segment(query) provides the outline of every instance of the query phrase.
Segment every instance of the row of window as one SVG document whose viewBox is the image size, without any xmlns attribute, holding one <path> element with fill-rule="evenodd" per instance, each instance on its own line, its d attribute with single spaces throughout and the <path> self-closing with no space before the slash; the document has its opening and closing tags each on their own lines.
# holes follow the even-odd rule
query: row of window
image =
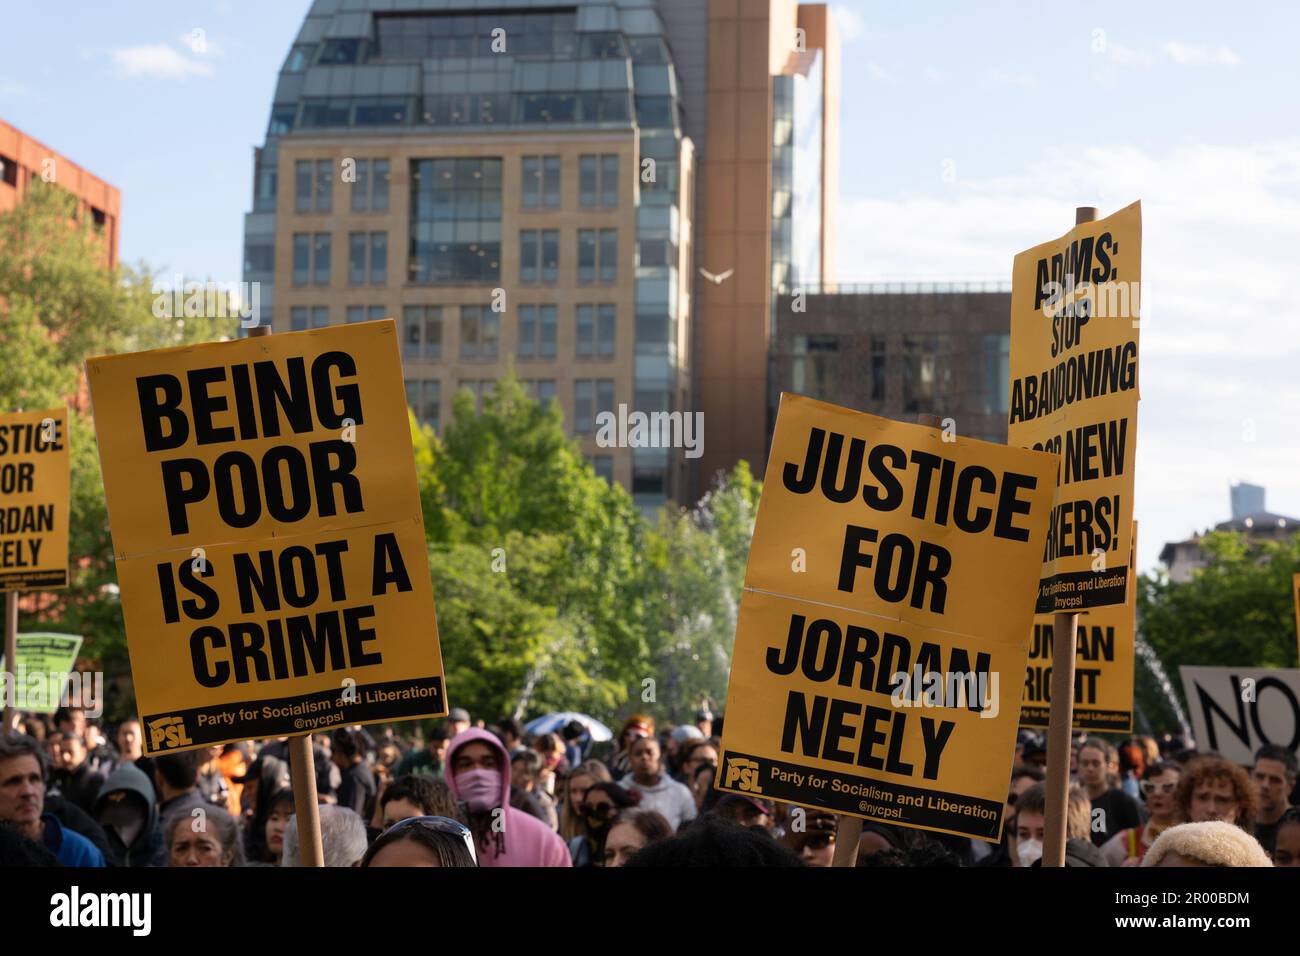
<svg viewBox="0 0 1300 956">
<path fill-rule="evenodd" d="M 311 64 L 327 66 L 362 64 L 370 59 L 417 59 L 498 55 L 492 45 L 494 28 L 504 31 L 506 42 L 504 52 L 513 56 L 547 55 L 574 56 L 579 60 L 630 58 L 638 65 L 669 63 L 663 39 L 657 36 L 625 37 L 620 31 L 580 32 L 571 38 L 567 19 L 559 30 L 542 28 L 543 18 L 554 14 L 511 11 L 477 15 L 454 12 L 431 11 L 413 14 L 375 14 L 375 38 L 328 38 L 318 45 L 302 44 L 293 46 L 283 68 L 286 73 L 302 72 Z M 473 27 L 466 25 L 473 17 Z"/>
<path fill-rule="evenodd" d="M 574 435 L 589 435 L 595 433 L 597 416 L 604 411 L 615 412 L 615 384 L 613 379 L 575 379 L 574 384 L 574 408 L 572 426 Z M 441 381 L 436 379 L 405 379 L 407 403 L 419 421 L 436 429 L 441 428 Z M 530 397 L 542 403 L 557 400 L 557 384 L 555 379 L 525 379 L 521 381 Z M 476 398 L 476 408 L 481 409 L 483 400 L 496 385 L 494 379 L 458 379 L 456 391 L 469 390 Z"/>
<path fill-rule="evenodd" d="M 614 304 L 579 304 L 574 309 L 575 358 L 613 359 L 616 353 L 616 310 Z M 518 307 L 517 358 L 522 359 L 554 359 L 557 354 L 558 309 L 554 304 L 526 304 Z M 459 307 L 460 357 L 464 359 L 495 359 L 500 356 L 501 314 L 487 306 L 469 305 Z M 440 360 L 442 356 L 443 306 L 405 306 L 403 313 L 403 353 L 406 358 Z"/>
<path fill-rule="evenodd" d="M 680 125 L 680 107 L 671 95 L 637 95 L 630 97 L 627 91 L 571 91 L 512 93 L 470 92 L 401 96 L 305 98 L 297 105 L 283 104 L 272 107 L 268 135 L 283 135 L 295 128 L 306 129 L 366 126 L 407 126 L 413 124 L 436 127 L 592 123 L 629 124 L 634 110 L 637 124 L 644 129 L 671 129 Z"/>
<path fill-rule="evenodd" d="M 500 240 L 481 240 L 471 243 L 439 242 L 436 228 L 431 239 L 413 237 L 410 279 L 414 282 L 448 281 L 455 278 L 496 280 L 499 276 Z M 578 283 L 616 283 L 618 256 L 617 229 L 577 230 Z M 348 233 L 348 284 L 353 285 L 382 285 L 388 282 L 388 235 L 386 231 L 353 232 Z M 559 270 L 559 234 L 557 230 L 521 230 L 519 282 L 526 284 L 557 282 Z M 332 245 L 330 232 L 293 234 L 293 285 L 328 285 L 331 280 Z M 656 240 L 642 245 L 642 253 L 651 253 L 651 264 L 667 264 L 662 257 L 664 242 Z M 269 265 L 269 254 L 261 254 L 246 261 L 246 270 Z M 484 253 L 482 267 L 469 267 Z"/>
<path fill-rule="evenodd" d="M 851 382 L 861 382 L 866 372 L 870 402 L 886 402 L 889 358 L 900 368 L 902 408 L 905 413 L 934 412 L 957 403 L 976 403 L 986 415 L 1007 413 L 1009 337 L 1002 332 L 977 336 L 975 355 L 964 355 L 958 350 L 970 348 L 968 335 L 959 343 L 952 335 L 938 334 L 903 335 L 901 355 L 889 353 L 885 336 L 870 336 L 869 365 L 865 370 L 857 360 L 841 353 L 841 337 L 834 335 L 798 335 L 793 338 L 792 383 L 794 391 L 832 400 L 842 399 L 841 389 Z M 977 362 L 979 395 L 959 394 L 958 383 L 970 392 L 970 376 L 960 374 L 960 363 L 973 359 Z"/>
<path fill-rule="evenodd" d="M 472 183 L 452 182 L 456 160 L 422 161 L 419 171 L 430 177 L 427 183 L 422 179 L 431 208 L 418 210 L 432 215 L 451 210 L 443 208 L 458 201 L 462 212 L 472 212 L 469 196 L 472 191 L 479 203 L 495 204 L 499 220 L 500 186 L 499 165 L 485 170 L 481 166 Z M 352 159 L 340 173 L 350 179 L 350 207 L 354 212 L 387 211 L 389 207 L 390 164 L 388 159 Z M 584 154 L 579 157 L 579 205 L 584 208 L 617 208 L 619 199 L 619 158 L 617 154 Z M 521 159 L 522 206 L 525 210 L 561 208 L 561 156 L 551 155 L 525 155 Z M 302 213 L 333 211 L 334 160 L 301 160 L 295 162 L 295 212 Z"/>
</svg>

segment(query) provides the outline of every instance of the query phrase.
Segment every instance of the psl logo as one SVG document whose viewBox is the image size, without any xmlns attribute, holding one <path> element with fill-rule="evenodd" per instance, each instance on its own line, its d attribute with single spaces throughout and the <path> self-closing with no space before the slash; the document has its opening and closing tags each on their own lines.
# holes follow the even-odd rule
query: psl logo
<svg viewBox="0 0 1300 956">
<path fill-rule="evenodd" d="M 743 791 L 759 794 L 763 792 L 759 783 L 759 764 L 747 759 L 732 757 L 728 757 L 727 769 L 724 787 L 730 787 L 734 786 Z"/>
<path fill-rule="evenodd" d="M 156 719 L 149 722 L 150 742 L 150 750 L 156 750 L 164 748 L 170 749 L 193 743 L 186 731 L 183 717 L 177 716 L 169 716 Z"/>
</svg>

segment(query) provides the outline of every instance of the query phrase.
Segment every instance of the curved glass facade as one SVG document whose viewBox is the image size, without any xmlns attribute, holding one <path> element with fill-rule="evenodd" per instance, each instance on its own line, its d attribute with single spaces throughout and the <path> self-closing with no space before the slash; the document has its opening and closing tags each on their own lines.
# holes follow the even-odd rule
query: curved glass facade
<svg viewBox="0 0 1300 956">
<path fill-rule="evenodd" d="M 572 431 L 583 439 L 599 470 L 613 472 L 648 509 L 675 495 L 671 449 L 639 449 L 604 453 L 586 440 L 588 419 L 621 403 L 645 411 L 678 411 L 686 386 L 678 344 L 688 297 L 680 292 L 690 270 L 689 215 L 683 215 L 692 148 L 683 133 L 680 88 L 656 0 L 575 0 L 569 3 L 493 2 L 490 8 L 470 0 L 315 0 L 284 60 L 271 104 L 264 144 L 255 151 L 253 202 L 245 221 L 245 280 L 261 283 L 262 321 L 289 329 L 295 316 L 403 316 L 409 307 L 422 317 L 407 330 L 409 389 L 436 424 L 461 383 L 480 394 L 492 368 L 460 369 L 458 360 L 517 357 L 532 389 L 560 401 Z M 549 352 L 536 342 L 539 315 L 552 316 Z M 497 318 L 482 313 L 495 289 L 510 306 Z M 428 288 L 451 289 L 466 302 L 428 302 Z M 435 306 L 446 315 L 435 324 L 424 319 Z M 566 330 L 579 338 L 565 355 Z M 441 339 L 466 335 L 458 348 Z M 371 301 L 356 302 L 364 285 Z M 547 354 L 553 367 L 535 365 Z"/>
</svg>

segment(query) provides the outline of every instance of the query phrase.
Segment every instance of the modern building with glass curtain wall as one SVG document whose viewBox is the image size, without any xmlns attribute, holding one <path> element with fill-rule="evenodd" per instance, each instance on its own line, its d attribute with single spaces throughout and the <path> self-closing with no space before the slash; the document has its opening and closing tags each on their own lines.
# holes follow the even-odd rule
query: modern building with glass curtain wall
<svg viewBox="0 0 1300 956">
<path fill-rule="evenodd" d="M 690 412 L 689 364 L 694 150 L 683 129 L 681 91 L 661 16 L 654 0 L 576 0 L 567 4 L 436 0 L 316 0 L 280 70 L 263 145 L 255 149 L 253 210 L 246 215 L 244 279 L 261 283 L 261 320 L 280 332 L 392 316 L 400 328 L 407 398 L 419 419 L 438 430 L 450 419 L 455 394 L 467 389 L 479 402 L 510 366 L 538 399 L 555 401 L 598 472 L 625 485 L 645 510 L 689 495 L 683 448 L 600 447 L 595 436 L 601 411 Z"/>
</svg>

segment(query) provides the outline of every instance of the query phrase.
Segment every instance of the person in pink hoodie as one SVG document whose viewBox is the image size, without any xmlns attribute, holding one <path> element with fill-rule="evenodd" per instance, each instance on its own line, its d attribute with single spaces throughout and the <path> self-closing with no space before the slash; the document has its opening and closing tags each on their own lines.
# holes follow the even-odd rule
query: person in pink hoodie
<svg viewBox="0 0 1300 956">
<path fill-rule="evenodd" d="M 480 866 L 571 867 L 571 859 L 564 841 L 537 818 L 511 807 L 509 801 L 511 779 L 509 756 L 496 736 L 484 730 L 471 727 L 454 736 L 448 748 L 446 781 L 454 799 L 465 804 L 468 825 L 475 836 Z"/>
</svg>

